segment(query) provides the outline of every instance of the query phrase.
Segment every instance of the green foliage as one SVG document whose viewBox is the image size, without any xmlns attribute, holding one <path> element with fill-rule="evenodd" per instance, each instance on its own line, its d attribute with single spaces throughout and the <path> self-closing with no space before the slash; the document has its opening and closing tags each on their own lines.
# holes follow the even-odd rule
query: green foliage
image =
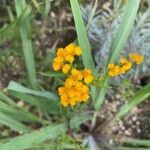
<svg viewBox="0 0 150 150">
<path fill-rule="evenodd" d="M 142 139 L 143 140 L 129 138 L 125 138 L 124 140 L 123 138 L 123 143 L 129 144 L 133 146 L 133 145 L 136 146 L 140 146 L 143 147 L 141 146 L 149 147 L 150 149 L 150 140 Z"/>
<path fill-rule="evenodd" d="M 51 0 L 45 0 L 45 8 L 44 15 L 47 17 L 51 9 Z"/>
<path fill-rule="evenodd" d="M 20 30 L 20 34 L 22 42 L 24 57 L 26 65 L 28 72 L 30 84 L 31 84 L 32 88 L 37 89 L 37 85 L 36 74 L 34 58 L 33 53 L 32 42 L 30 36 L 30 15 L 31 9 L 30 7 L 26 5 L 26 1 L 24 0 L 20 1 L 18 0 L 14 0 L 16 9 L 17 17 L 21 17 L 20 16 L 25 9 L 29 10 L 27 12 L 27 16 L 25 20 L 21 22 L 19 30 Z"/>
<path fill-rule="evenodd" d="M 0 112 L 0 123 L 9 127 L 14 130 L 18 131 L 27 132 L 31 130 L 29 127 L 27 127 L 15 119 L 10 116 L 11 115 L 7 115 L 4 113 Z M 18 113 L 17 115 L 19 115 Z"/>
<path fill-rule="evenodd" d="M 139 8 L 140 0 L 132 0 L 134 1 L 129 1 L 124 12 L 122 19 L 122 21 L 119 27 L 113 40 L 112 41 L 110 53 L 110 58 L 108 62 L 109 63 L 113 62 L 118 59 L 119 54 L 120 54 L 123 47 L 128 38 L 128 37 L 133 26 L 134 20 L 135 20 L 138 9 Z M 98 110 L 102 104 L 104 100 L 105 96 L 107 92 L 107 88 L 106 88 L 108 85 L 108 78 L 106 78 L 103 84 L 104 86 L 100 91 L 97 99 L 95 105 L 96 110 Z M 106 74 L 107 72 L 106 68 L 108 67 L 104 68 Z"/>
<path fill-rule="evenodd" d="M 127 41 L 128 38 L 131 32 L 132 27 L 133 29 L 133 24 L 135 20 L 139 6 L 140 2 L 140 0 L 132 0 L 127 3 L 127 6 L 124 12 L 122 19 L 122 21 L 118 29 L 114 39 L 113 38 L 110 52 L 110 58 L 109 63 L 116 61 L 116 58 L 117 60 L 120 54 L 122 49 Z"/>
<path fill-rule="evenodd" d="M 35 145 L 36 144 L 38 144 L 48 140 L 53 140 L 57 138 L 59 136 L 65 134 L 66 130 L 66 126 L 63 124 L 58 124 L 60 125 L 54 124 L 51 125 L 46 127 L 40 128 L 42 129 L 35 131 L 31 131 L 33 132 L 23 135 L 19 136 L 4 143 L 0 143 L 1 150 L 10 150 L 10 146 L 11 148 L 11 150 L 21 150 L 29 148 Z"/>
<path fill-rule="evenodd" d="M 93 72 L 95 69 L 94 62 L 91 54 L 91 50 L 90 46 L 86 32 L 86 29 L 84 25 L 83 19 L 82 19 L 79 7 L 78 1 L 77 0 L 71 1 L 73 0 L 70 0 L 71 8 L 72 8 L 72 12 L 74 17 L 75 25 L 77 33 L 78 39 L 79 44 L 83 50 L 82 55 L 83 61 L 85 68 L 91 69 Z"/>
<path fill-rule="evenodd" d="M 62 73 L 54 72 L 39 72 L 39 74 L 41 74 L 43 76 L 53 78 L 51 77 L 60 78 L 66 76 Z"/>
<path fill-rule="evenodd" d="M 36 106 L 40 108 L 45 112 L 50 113 L 59 113 L 58 99 L 57 95 L 56 95 L 53 93 L 45 91 L 39 91 L 30 89 L 23 86 L 15 82 L 11 81 L 7 88 L 10 93 L 16 97 L 21 99 L 34 106 Z"/>
<path fill-rule="evenodd" d="M 150 84 L 144 87 L 136 93 L 135 92 L 135 96 L 133 96 L 129 102 L 123 106 L 122 106 L 120 110 L 116 116 L 116 118 L 120 118 L 127 113 L 133 108 L 143 101 L 149 97 L 150 97 Z"/>
<path fill-rule="evenodd" d="M 9 127 L 14 130 L 19 131 L 26 132 L 30 130 L 32 130 L 21 122 L 41 122 L 38 118 L 27 110 L 16 105 L 17 104 L 13 102 L 13 100 L 6 96 L 2 93 L 0 91 L 0 123 Z"/>
</svg>

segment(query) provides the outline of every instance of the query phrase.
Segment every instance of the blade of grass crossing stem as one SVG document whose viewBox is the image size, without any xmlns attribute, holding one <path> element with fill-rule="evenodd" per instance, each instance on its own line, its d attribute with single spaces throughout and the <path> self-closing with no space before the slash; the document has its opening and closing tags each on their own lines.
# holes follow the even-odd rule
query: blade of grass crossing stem
<svg viewBox="0 0 150 150">
<path fill-rule="evenodd" d="M 11 150 L 22 150 L 30 148 L 35 145 L 39 144 L 47 140 L 51 140 L 55 139 L 59 136 L 64 135 L 66 132 L 66 125 L 62 124 L 56 125 L 57 124 L 53 125 L 49 125 L 51 126 L 41 128 L 40 130 L 34 131 L 30 133 L 16 137 L 5 143 L 0 143 L 1 150 L 10 150 L 10 146 L 11 148 Z"/>
<path fill-rule="evenodd" d="M 87 68 L 93 71 L 95 70 L 94 62 L 92 57 L 90 45 L 86 32 L 86 28 L 85 28 L 83 20 L 81 15 L 79 6 L 78 1 L 79 0 L 70 0 L 71 7 L 75 23 L 76 30 L 77 32 L 77 36 L 80 47 L 83 49 L 82 55 L 83 61 L 83 65 L 84 63 L 85 68 Z"/>
<path fill-rule="evenodd" d="M 33 3 L 36 9 L 40 12 L 41 11 L 40 8 L 39 4 L 36 0 L 32 0 Z"/>
<path fill-rule="evenodd" d="M 116 59 L 117 61 L 119 54 L 120 56 L 121 50 L 124 46 L 127 41 L 128 38 L 131 30 L 133 26 L 134 20 L 135 20 L 138 9 L 139 8 L 140 0 L 131 0 L 133 1 L 128 1 L 127 4 L 126 9 L 125 9 L 123 14 L 122 21 L 117 32 L 116 31 L 116 35 L 112 41 L 111 52 L 110 58 L 108 63 L 114 62 Z M 96 101 L 95 105 L 95 109 L 98 111 L 103 103 L 103 102 L 105 98 L 106 93 L 108 89 L 108 82 L 109 78 L 106 78 L 103 84 L 104 84 L 104 87 L 102 87 L 99 93 L 99 95 Z M 105 73 L 107 73 L 107 69 L 103 69 L 105 70 Z"/>
<path fill-rule="evenodd" d="M 147 98 L 150 97 L 150 84 L 144 87 L 140 90 L 133 96 L 129 102 L 129 103 L 126 104 L 122 106 L 120 110 L 116 116 L 116 118 L 120 118 L 127 113 L 134 107 L 136 106 Z"/>
<path fill-rule="evenodd" d="M 18 31 L 18 26 L 27 19 L 29 14 L 31 10 L 29 9 L 25 9 L 20 16 L 8 25 L 5 27 L 0 28 L 0 44 L 1 44 L 8 40 L 9 39 L 11 39 L 17 36 L 19 32 Z"/>
<path fill-rule="evenodd" d="M 25 21 L 20 24 L 20 34 L 22 42 L 24 56 L 26 65 L 28 72 L 29 80 L 32 87 L 32 88 L 37 89 L 37 85 L 36 74 L 34 58 L 33 53 L 32 42 L 30 38 L 29 27 L 29 16 L 28 16 Z M 26 8 L 30 10 L 29 13 L 31 10 L 31 8 L 30 7 L 26 5 L 26 1 L 24 0 L 14 0 L 15 4 L 16 11 L 17 13 L 18 18 Z M 29 14 L 30 16 L 30 13 Z"/>
</svg>

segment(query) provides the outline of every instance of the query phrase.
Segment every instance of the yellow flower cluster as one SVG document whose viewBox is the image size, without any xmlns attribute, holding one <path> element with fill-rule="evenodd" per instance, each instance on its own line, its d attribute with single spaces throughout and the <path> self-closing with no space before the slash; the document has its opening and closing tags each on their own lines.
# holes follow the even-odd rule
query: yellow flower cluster
<svg viewBox="0 0 150 150">
<path fill-rule="evenodd" d="M 65 74 L 68 73 L 68 72 L 71 68 L 72 64 L 74 60 L 74 57 L 77 56 L 81 55 L 82 51 L 80 47 L 78 46 L 76 46 L 72 43 L 70 44 L 64 48 L 59 48 L 57 51 L 57 55 L 54 59 L 53 65 L 53 69 L 56 71 L 63 70 L 61 71 Z"/>
<path fill-rule="evenodd" d="M 143 56 L 139 54 L 132 53 L 130 54 L 129 55 L 130 59 L 137 64 L 141 64 L 143 61 L 144 57 Z"/>
<path fill-rule="evenodd" d="M 125 58 L 121 58 L 120 61 L 120 65 L 116 65 L 113 63 L 108 64 L 108 70 L 109 68 L 108 75 L 111 77 L 113 77 L 117 76 L 121 74 L 125 74 L 127 71 L 131 69 L 132 65 L 132 63 Z M 144 58 L 143 57 L 143 56 L 139 54 L 131 53 L 130 55 L 129 53 L 129 57 L 131 61 L 139 65 L 140 64 L 142 63 Z"/>
<path fill-rule="evenodd" d="M 54 59 L 53 65 L 53 69 L 56 71 L 58 71 L 60 70 L 65 74 L 69 72 L 69 77 L 66 79 L 63 87 L 59 87 L 58 90 L 60 97 L 61 104 L 65 107 L 66 107 L 69 105 L 73 106 L 77 104 L 79 102 L 84 102 L 88 100 L 89 98 L 89 89 L 87 85 L 85 85 L 90 83 L 94 80 L 94 76 L 93 76 L 91 71 L 87 69 L 82 70 L 78 70 L 72 67 L 75 59 L 75 56 L 78 56 L 82 54 L 82 50 L 79 46 L 75 46 L 73 43 L 70 44 L 64 48 L 59 48 L 57 51 L 57 55 Z"/>
<path fill-rule="evenodd" d="M 79 71 L 79 70 L 73 68 L 71 71 L 71 75 L 67 78 L 63 87 L 59 87 L 58 90 L 60 96 L 61 102 L 61 104 L 65 107 L 66 107 L 70 104 L 72 106 L 76 105 L 79 102 L 84 102 L 88 100 L 89 98 L 89 89 L 87 85 L 84 84 L 87 83 L 91 83 L 94 79 L 94 78 L 91 71 L 87 69 Z"/>
</svg>

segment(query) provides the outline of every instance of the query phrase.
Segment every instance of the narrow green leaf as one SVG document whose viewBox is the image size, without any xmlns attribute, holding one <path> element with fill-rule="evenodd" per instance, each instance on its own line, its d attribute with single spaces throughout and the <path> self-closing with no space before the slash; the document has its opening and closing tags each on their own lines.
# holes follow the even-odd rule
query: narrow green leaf
<svg viewBox="0 0 150 150">
<path fill-rule="evenodd" d="M 3 101 L 7 103 L 8 105 L 8 107 L 12 107 L 14 112 L 15 113 L 20 115 L 21 118 L 22 116 L 22 120 L 24 118 L 28 118 L 28 120 L 33 121 L 40 122 L 39 118 L 31 113 L 27 110 L 23 108 L 18 106 L 14 101 L 5 95 L 1 92 L 0 93 L 0 101 Z"/>
<path fill-rule="evenodd" d="M 10 22 L 13 22 L 14 21 L 14 17 L 10 6 L 7 6 L 7 10 L 10 20 Z"/>
<path fill-rule="evenodd" d="M 20 99 L 25 101 L 34 106 L 36 106 L 43 110 L 44 112 L 56 114 L 59 113 L 60 109 L 60 106 L 58 102 L 59 99 L 58 96 L 50 92 L 44 91 L 38 91 L 30 89 L 27 88 L 15 82 L 11 81 L 9 85 L 8 86 L 8 90 L 11 94 Z"/>
<path fill-rule="evenodd" d="M 116 34 L 114 39 L 112 40 L 111 53 L 109 63 L 113 62 L 117 59 L 120 54 L 122 50 L 122 49 L 127 41 L 128 38 L 131 32 L 131 30 L 133 27 L 134 22 L 136 17 L 140 2 L 140 0 L 134 0 L 130 1 L 127 1 L 127 6 L 124 12 L 120 26 Z"/>
<path fill-rule="evenodd" d="M 14 130 L 18 131 L 27 132 L 31 130 L 29 127 L 27 127 L 23 124 L 13 118 L 12 118 L 9 116 L 5 114 L 0 111 L 0 123 L 9 127 Z"/>
<path fill-rule="evenodd" d="M 14 118 L 19 121 L 30 122 L 41 122 L 38 117 L 37 117 L 28 111 L 24 109 L 23 109 L 20 107 L 12 106 L 8 104 L 3 102 L 0 100 L 0 111 L 3 112 L 8 115 L 12 118 Z"/>
<path fill-rule="evenodd" d="M 63 124 L 56 125 L 56 124 L 54 125 L 49 125 L 51 126 L 41 128 L 40 130 L 34 131 L 30 133 L 23 135 L 20 136 L 12 139 L 9 141 L 5 143 L 0 143 L 1 150 L 10 150 L 11 147 L 11 150 L 22 150 L 30 148 L 35 145 L 39 144 L 47 140 L 50 140 L 55 139 L 60 136 L 66 133 L 66 126 Z"/>
<path fill-rule="evenodd" d="M 126 138 L 122 140 L 123 143 L 130 144 L 135 146 L 135 145 L 139 147 L 140 146 L 150 147 L 150 140 L 146 139 L 134 139 L 130 138 Z"/>
<path fill-rule="evenodd" d="M 51 0 L 45 0 L 45 10 L 44 15 L 47 17 L 51 9 Z"/>
<path fill-rule="evenodd" d="M 77 32 L 77 36 L 79 44 L 83 50 L 82 55 L 83 61 L 83 65 L 84 63 L 85 68 L 91 69 L 93 72 L 95 69 L 95 67 L 91 52 L 90 44 L 87 36 L 86 29 L 84 25 L 84 24 L 81 14 L 78 2 L 78 0 L 70 0 L 71 7 L 75 23 L 76 30 Z"/>
<path fill-rule="evenodd" d="M 32 0 L 33 3 L 36 9 L 40 12 L 41 11 L 40 8 L 39 4 L 36 0 Z"/>
<path fill-rule="evenodd" d="M 30 84 L 31 84 L 32 88 L 37 89 L 38 87 L 36 78 L 36 74 L 34 58 L 33 53 L 32 42 L 30 36 L 31 34 L 29 30 L 30 25 L 29 18 L 30 20 L 29 14 L 30 16 L 31 9 L 30 7 L 26 5 L 26 1 L 24 0 L 14 0 L 15 4 L 16 11 L 17 13 L 17 17 L 21 17 L 20 16 L 25 9 L 28 9 L 29 11 L 28 16 L 20 25 L 20 29 L 19 27 L 20 33 L 20 34 L 22 42 L 24 56 L 26 65 L 28 72 Z"/>
<path fill-rule="evenodd" d="M 0 93 L 0 99 L 14 106 L 16 106 L 15 102 L 14 102 L 8 97 L 1 92 Z"/>
<path fill-rule="evenodd" d="M 25 93 L 38 96 L 42 97 L 56 101 L 58 101 L 59 98 L 54 94 L 50 92 L 44 91 L 38 91 L 30 89 L 27 88 L 17 83 L 18 82 L 11 81 L 9 84 L 7 89 L 10 91 L 15 91 L 13 92 L 17 91 L 15 92 Z"/>
<path fill-rule="evenodd" d="M 17 38 L 19 34 L 18 29 L 19 26 L 28 18 L 29 18 L 29 13 L 30 15 L 31 9 L 28 7 L 24 9 L 19 17 L 13 21 L 8 25 L 1 28 L 0 29 L 0 44 L 1 44 L 9 39 L 11 39 L 15 37 L 16 38 Z"/>
<path fill-rule="evenodd" d="M 62 73 L 54 72 L 39 72 L 39 74 L 46 77 L 51 77 L 49 78 L 54 77 L 56 78 L 57 76 L 57 78 L 66 76 Z"/>
<path fill-rule="evenodd" d="M 135 96 L 133 96 L 129 102 L 130 103 L 128 103 L 121 107 L 120 111 L 117 113 L 116 118 L 120 118 L 121 117 L 131 110 L 132 108 L 136 106 L 150 96 L 150 84 L 144 87 L 135 94 Z"/>
</svg>

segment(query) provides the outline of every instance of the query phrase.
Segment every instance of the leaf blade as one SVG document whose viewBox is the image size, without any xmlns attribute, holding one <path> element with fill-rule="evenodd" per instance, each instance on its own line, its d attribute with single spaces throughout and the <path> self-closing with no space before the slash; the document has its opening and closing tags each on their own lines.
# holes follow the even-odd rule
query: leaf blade
<svg viewBox="0 0 150 150">
<path fill-rule="evenodd" d="M 77 36 L 79 44 L 83 50 L 82 54 L 83 62 L 84 65 L 86 69 L 87 68 L 93 71 L 95 70 L 95 67 L 94 62 L 92 57 L 90 44 L 86 33 L 86 29 L 84 25 L 84 24 L 80 11 L 79 5 L 77 0 L 70 0 L 71 7 L 75 23 L 76 30 L 77 32 Z"/>
<path fill-rule="evenodd" d="M 58 137 L 60 135 L 65 134 L 66 130 L 66 125 L 62 124 L 58 124 L 60 125 L 49 125 L 51 126 L 41 128 L 40 130 L 34 131 L 30 133 L 26 134 L 22 136 L 17 137 L 5 143 L 0 143 L 1 150 L 10 150 L 10 146 L 11 148 L 11 150 L 21 150 L 26 149 L 43 142 L 44 141 L 48 140 L 49 139 L 54 139 Z"/>
<path fill-rule="evenodd" d="M 133 96 L 128 104 L 123 105 L 120 109 L 120 110 L 117 114 L 115 118 L 118 119 L 116 118 L 121 118 L 123 116 L 128 112 L 134 107 L 143 101 L 150 96 L 150 84 L 146 86 L 140 90 Z"/>
</svg>

